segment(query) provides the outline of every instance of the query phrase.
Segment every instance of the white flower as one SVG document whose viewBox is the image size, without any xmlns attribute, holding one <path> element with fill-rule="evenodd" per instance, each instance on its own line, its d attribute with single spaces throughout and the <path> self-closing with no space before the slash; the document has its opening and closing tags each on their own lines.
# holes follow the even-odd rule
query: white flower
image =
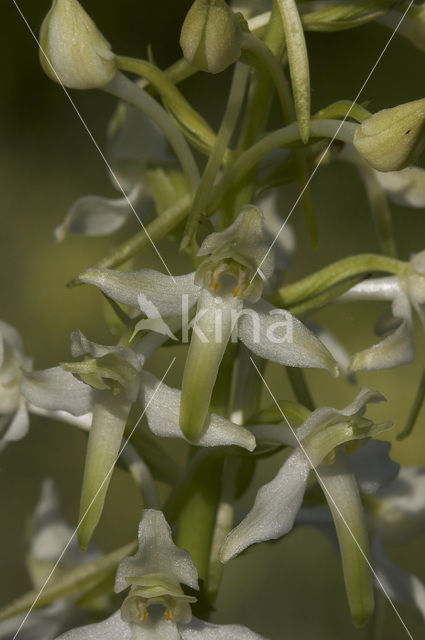
<svg viewBox="0 0 425 640">
<path fill-rule="evenodd" d="M 22 340 L 17 331 L 5 322 L 0 321 L 0 451 L 10 442 L 23 438 L 27 433 L 29 424 L 27 402 L 21 394 L 20 387 L 22 376 L 22 368 L 31 369 L 32 361 L 26 357 Z"/>
<path fill-rule="evenodd" d="M 210 234 L 205 240 L 197 254 L 204 258 L 196 273 L 172 278 L 150 270 L 124 273 L 103 269 L 89 269 L 79 277 L 81 281 L 98 286 L 107 296 L 120 303 L 137 308 L 140 293 L 154 304 L 163 319 L 186 315 L 188 320 L 189 312 L 197 302 L 196 316 L 192 321 L 193 331 L 183 378 L 180 417 L 180 428 L 190 440 L 198 441 L 202 434 L 213 388 L 224 352 L 229 341 L 238 338 L 256 355 L 289 366 L 327 368 L 334 376 L 338 370 L 335 361 L 327 349 L 302 323 L 288 312 L 274 307 L 260 298 L 264 284 L 281 265 L 281 249 L 278 244 L 274 250 L 267 253 L 270 246 L 270 233 L 264 228 L 262 212 L 254 206 L 246 206 L 231 226 L 224 231 Z"/>
<path fill-rule="evenodd" d="M 151 431 L 163 437 L 184 437 L 178 424 L 180 392 L 170 388 L 142 369 L 145 359 L 158 345 L 158 336 L 150 334 L 139 343 L 139 354 L 127 347 L 111 347 L 92 343 L 78 330 L 72 333 L 72 353 L 74 357 L 85 356 L 83 361 L 63 364 L 59 367 L 27 374 L 22 383 L 22 390 L 26 398 L 34 405 L 50 411 L 65 411 L 77 416 L 83 416 L 92 411 L 92 418 L 88 443 L 80 508 L 79 540 L 82 548 L 86 547 L 101 516 L 113 468 L 118 458 L 126 423 L 133 403 L 140 397 Z M 255 438 L 249 431 L 215 414 L 207 415 L 205 431 L 199 443 L 202 446 L 224 446 L 237 445 L 252 451 L 255 447 Z"/>
<path fill-rule="evenodd" d="M 139 550 L 135 555 L 122 561 L 117 570 L 115 592 L 119 593 L 131 587 L 119 611 L 103 622 L 72 630 L 60 636 L 60 640 L 251 640 L 265 640 L 245 627 L 234 625 L 214 625 L 192 617 L 190 604 L 196 601 L 195 597 L 186 595 L 182 588 L 182 584 L 189 586 L 193 590 L 199 589 L 196 569 L 189 553 L 177 547 L 173 542 L 170 529 L 162 513 L 155 510 L 144 510 L 139 529 Z"/>
<path fill-rule="evenodd" d="M 302 448 L 297 442 L 288 427 L 283 425 L 268 427 L 252 428 L 257 437 L 262 437 L 266 432 L 280 442 L 294 446 L 294 450 L 284 464 L 274 479 L 259 489 L 253 508 L 237 527 L 229 535 L 223 544 L 222 553 L 222 561 L 227 561 L 252 544 L 266 540 L 278 538 L 287 533 L 292 529 L 296 515 L 302 503 L 308 477 L 312 467 L 316 467 L 340 445 L 353 440 L 368 437 L 388 427 L 388 424 L 376 425 L 362 418 L 367 403 L 381 401 L 385 398 L 378 393 L 363 388 L 352 403 L 342 410 L 325 407 L 315 410 L 303 424 L 296 431 L 297 438 L 302 444 Z"/>
<path fill-rule="evenodd" d="M 134 212 L 143 220 L 152 207 L 152 195 L 147 174 L 148 167 L 170 162 L 172 158 L 167 152 L 167 142 L 159 128 L 141 111 L 131 106 L 120 103 L 109 127 L 108 150 L 108 158 L 112 171 L 111 179 L 114 186 L 120 193 L 120 198 L 108 198 L 95 195 L 83 196 L 76 201 L 67 213 L 63 222 L 54 230 L 57 241 L 63 241 L 68 233 L 81 234 L 89 236 L 102 236 L 114 233 L 122 227 L 132 215 L 136 219 Z"/>
<path fill-rule="evenodd" d="M 412 362 L 414 355 L 412 307 L 416 312 L 425 330 L 425 317 L 420 305 L 425 304 L 425 250 L 414 256 L 406 266 L 405 274 L 401 276 L 392 276 L 366 280 L 356 285 L 338 299 L 342 302 L 365 300 L 390 301 L 392 305 L 391 310 L 396 323 L 396 328 L 381 341 L 369 348 L 354 355 L 350 365 L 352 371 L 389 369 Z"/>
<path fill-rule="evenodd" d="M 116 71 L 115 57 L 109 44 L 77 0 L 54 0 L 51 8 L 42 25 L 40 35 L 40 59 L 43 69 L 50 79 L 61 83 L 68 88 L 89 89 L 102 87 L 109 83 L 115 75 Z"/>
</svg>

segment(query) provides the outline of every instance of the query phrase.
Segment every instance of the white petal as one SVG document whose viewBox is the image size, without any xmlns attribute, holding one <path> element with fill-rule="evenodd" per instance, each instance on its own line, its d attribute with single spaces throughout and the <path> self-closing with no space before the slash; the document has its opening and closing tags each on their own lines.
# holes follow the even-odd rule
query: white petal
<svg viewBox="0 0 425 640">
<path fill-rule="evenodd" d="M 353 357 L 349 368 L 354 371 L 390 369 L 402 365 L 410 363 L 414 357 L 414 346 L 412 320 L 410 303 L 407 297 L 404 293 L 400 293 L 393 302 L 392 310 L 394 317 L 399 318 L 403 320 L 397 329 L 381 341 L 370 348 L 357 353 Z"/>
<path fill-rule="evenodd" d="M 337 366 L 335 360 L 323 344 L 299 320 L 283 309 L 278 309 L 262 300 L 252 305 L 246 305 L 239 319 L 238 330 L 238 336 L 251 351 L 263 358 L 289 366 L 326 368 L 332 375 L 337 375 Z"/>
<path fill-rule="evenodd" d="M 12 326 L 5 322 L 0 320 L 0 336 L 7 342 L 15 349 L 23 355 L 24 353 L 24 347 L 22 339 L 20 335 Z"/>
<path fill-rule="evenodd" d="M 188 551 L 181 549 L 175 545 L 172 539 L 171 529 L 166 521 L 162 512 L 152 509 L 145 509 L 142 514 L 138 535 L 139 543 L 139 549 L 133 557 L 123 559 L 117 569 L 115 585 L 115 592 L 119 593 L 128 587 L 130 583 L 127 578 L 140 577 L 151 574 L 162 574 L 179 583 L 185 584 L 194 589 L 198 589 L 198 580 L 196 568 Z"/>
<path fill-rule="evenodd" d="M 154 122 L 142 112 L 134 107 L 120 103 L 109 128 L 108 155 L 114 167 L 119 173 L 119 178 L 121 178 L 120 166 L 123 159 L 129 160 L 138 165 L 139 171 L 146 167 L 148 163 L 156 164 L 171 161 L 171 156 L 167 154 L 167 141 L 164 135 Z"/>
<path fill-rule="evenodd" d="M 182 307 L 189 309 L 194 305 L 198 297 L 200 289 L 194 282 L 194 273 L 175 277 L 174 280 L 169 276 L 153 270 L 147 269 L 134 272 L 123 272 L 106 269 L 89 269 L 79 276 L 80 281 L 97 286 L 105 294 L 117 302 L 139 309 L 138 297 L 142 293 L 157 309 L 160 316 L 167 318 L 182 315 Z"/>
<path fill-rule="evenodd" d="M 165 617 L 159 616 L 154 617 L 149 613 L 146 622 L 129 624 L 132 632 L 131 640 L 180 640 L 181 638 L 177 625 L 172 621 L 167 621 Z M 121 638 L 116 639 L 121 640 Z"/>
<path fill-rule="evenodd" d="M 307 328 L 311 330 L 325 346 L 331 354 L 337 363 L 337 364 L 342 375 L 351 383 L 355 383 L 355 377 L 353 373 L 349 371 L 350 358 L 349 354 L 341 342 L 337 339 L 335 335 L 320 325 L 309 322 L 306 324 Z"/>
<path fill-rule="evenodd" d="M 183 640 L 266 640 L 264 637 L 252 631 L 246 627 L 238 625 L 220 625 L 212 624 L 192 617 L 192 622 L 179 628 Z"/>
<path fill-rule="evenodd" d="M 364 281 L 359 283 L 338 298 L 338 301 L 343 302 L 347 302 L 361 300 L 393 301 L 396 296 L 400 293 L 401 289 L 398 277 L 387 277 L 372 279 L 367 279 Z"/>
<path fill-rule="evenodd" d="M 1 439 L 0 443 L 0 447 L 4 445 L 6 442 L 17 441 L 23 438 L 27 434 L 29 426 L 29 418 L 26 400 L 21 399 L 19 406 L 12 419 L 8 427 L 6 432 Z"/>
<path fill-rule="evenodd" d="M 312 412 L 306 421 L 301 425 L 297 431 L 297 437 L 303 441 L 306 437 L 328 425 L 346 421 L 346 419 L 363 413 L 368 403 L 377 403 L 385 401 L 385 397 L 378 392 L 362 387 L 353 401 L 342 410 L 338 410 L 331 407 L 322 407 Z"/>
<path fill-rule="evenodd" d="M 143 185 L 139 182 L 128 194 L 128 199 L 124 197 L 115 199 L 101 197 L 93 195 L 85 196 L 76 201 L 67 214 L 63 223 L 55 229 L 54 233 L 56 238 L 59 242 L 63 241 L 68 233 L 82 234 L 89 236 L 103 236 L 113 233 L 122 227 L 129 217 L 133 212 L 133 208 L 137 208 L 140 217 L 140 203 L 143 190 Z"/>
<path fill-rule="evenodd" d="M 404 604 L 416 607 L 425 622 L 425 587 L 418 577 L 401 569 L 393 563 L 387 555 L 379 539 L 375 538 L 372 549 L 376 572 L 380 581 L 390 598 L 395 601 Z M 377 589 L 382 588 L 377 580 Z"/>
<path fill-rule="evenodd" d="M 401 467 L 388 456 L 391 448 L 391 443 L 385 441 L 375 440 L 370 440 L 353 455 L 347 456 L 348 462 L 355 475 L 361 491 L 367 494 L 374 494 L 395 479 Z"/>
<path fill-rule="evenodd" d="M 240 256 L 246 261 L 254 265 L 254 270 L 258 267 L 266 278 L 272 275 L 273 267 L 273 260 L 271 255 L 268 251 L 270 242 L 268 233 L 266 229 L 263 213 L 256 207 L 252 205 L 246 205 L 232 224 L 223 231 L 210 233 L 206 238 L 199 249 L 197 256 L 204 256 L 215 254 L 224 259 L 233 255 Z"/>
<path fill-rule="evenodd" d="M 65 411 L 49 411 L 40 407 L 35 406 L 30 403 L 27 408 L 32 414 L 41 416 L 75 426 L 85 431 L 90 429 L 92 421 L 92 413 L 90 412 L 79 416 L 75 416 Z"/>
<path fill-rule="evenodd" d="M 142 381 L 141 401 L 146 410 L 148 424 L 153 433 L 161 437 L 169 437 L 184 438 L 179 425 L 179 419 L 181 392 L 161 383 L 149 373 L 142 371 Z M 208 414 L 203 434 L 197 443 L 200 446 L 211 447 L 236 445 L 252 451 L 255 447 L 255 438 L 248 430 L 235 424 L 216 414 Z"/>
<path fill-rule="evenodd" d="M 254 543 L 278 538 L 287 533 L 292 529 L 296 516 L 302 502 L 310 469 L 310 465 L 300 449 L 296 449 L 289 457 L 273 480 L 260 488 L 257 494 L 253 508 L 239 525 L 228 535 L 223 544 L 221 554 L 222 561 L 226 562 Z"/>
<path fill-rule="evenodd" d="M 76 328 L 71 335 L 71 354 L 76 358 L 88 354 L 95 358 L 101 358 L 106 355 L 113 354 L 119 355 L 129 362 L 135 369 L 140 370 L 141 368 L 140 362 L 133 350 L 127 347 L 119 346 L 108 346 L 99 344 L 88 340 L 80 330 Z"/>
<path fill-rule="evenodd" d="M 391 200 L 396 204 L 418 208 L 425 208 L 425 170 L 419 167 L 409 167 L 400 171 L 388 172 L 379 172 L 374 170 L 375 175 L 382 188 L 385 190 Z"/>
<path fill-rule="evenodd" d="M 81 563 L 93 561 L 100 555 L 94 546 L 85 555 L 79 550 L 76 536 L 70 541 L 75 529 L 66 523 L 61 512 L 59 497 L 53 478 L 46 478 L 43 482 L 40 497 L 33 514 L 31 530 L 30 549 L 29 556 L 37 561 L 55 563 L 67 545 L 67 550 L 61 559 L 61 564 L 70 567 L 76 566 Z"/>
<path fill-rule="evenodd" d="M 132 640 L 131 630 L 129 625 L 121 620 L 120 611 L 117 612 L 102 622 L 81 627 L 71 630 L 61 635 L 57 640 Z"/>
<path fill-rule="evenodd" d="M 76 416 L 80 416 L 91 411 L 92 405 L 92 388 L 78 380 L 71 373 L 64 371 L 60 366 L 48 369 L 34 372 L 25 373 L 21 386 L 21 390 L 25 397 L 34 405 L 50 411 L 55 411 L 62 410 Z"/>
</svg>

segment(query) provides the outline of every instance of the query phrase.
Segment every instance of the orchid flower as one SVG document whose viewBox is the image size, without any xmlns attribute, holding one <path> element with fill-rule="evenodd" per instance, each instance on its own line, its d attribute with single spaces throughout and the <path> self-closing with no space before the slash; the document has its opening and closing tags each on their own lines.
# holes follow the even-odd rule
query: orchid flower
<svg viewBox="0 0 425 640">
<path fill-rule="evenodd" d="M 150 429 L 157 435 L 164 437 L 184 437 L 179 427 L 180 392 L 160 382 L 148 372 L 142 370 L 143 363 L 158 342 L 156 334 L 149 335 L 139 343 L 139 354 L 127 347 L 107 347 L 90 341 L 78 330 L 72 333 L 72 353 L 74 357 L 85 356 L 83 361 L 62 364 L 62 366 L 27 374 L 22 383 L 22 390 L 26 398 L 34 405 L 50 411 L 63 410 L 79 417 L 92 413 L 80 508 L 79 540 L 82 548 L 86 547 L 101 516 L 113 468 L 118 458 L 125 427 L 131 408 L 136 400 L 140 398 Z M 255 449 L 255 438 L 249 431 L 215 414 L 207 416 L 205 432 L 199 442 L 200 446 L 240 446 L 250 450 Z"/>
<path fill-rule="evenodd" d="M 295 448 L 289 456 L 274 479 L 259 489 L 254 505 L 246 517 L 226 538 L 221 549 L 222 562 L 227 562 L 252 544 L 281 537 L 291 530 L 302 503 L 311 469 L 317 469 L 317 477 L 321 485 L 326 488 L 327 478 L 333 477 L 344 498 L 330 505 L 337 527 L 348 597 L 354 622 L 359 625 L 364 624 L 373 609 L 373 598 L 367 564 L 363 562 L 359 549 L 353 542 L 352 533 L 365 556 L 369 555 L 368 541 L 358 489 L 352 475 L 341 466 L 338 454 L 338 448 L 346 443 L 371 437 L 390 427 L 390 423 L 376 424 L 363 418 L 366 405 L 371 402 L 379 402 L 384 399 L 382 395 L 363 388 L 352 403 L 342 410 L 325 407 L 315 410 L 295 432 L 285 425 L 261 425 L 251 427 L 258 438 L 265 437 Z"/>
<path fill-rule="evenodd" d="M 118 231 L 135 212 L 141 219 L 146 218 L 146 212 L 152 208 L 152 196 L 147 173 L 149 167 L 172 161 L 167 151 L 166 139 L 156 125 L 140 111 L 131 106 L 121 103 L 118 107 L 109 127 L 108 154 L 111 179 L 114 187 L 119 191 L 121 197 L 113 198 L 91 195 L 81 197 L 69 209 L 62 224 L 54 230 L 57 241 L 63 241 L 68 233 L 81 234 L 89 236 L 104 236 Z"/>
<path fill-rule="evenodd" d="M 0 321 L 0 452 L 9 442 L 19 440 L 25 436 L 28 430 L 29 423 L 26 399 L 21 394 L 20 387 L 22 376 L 22 368 L 31 369 L 32 361 L 25 354 L 22 340 L 18 332 L 5 322 Z"/>
<path fill-rule="evenodd" d="M 352 371 L 390 369 L 411 362 L 414 356 L 413 329 L 412 309 L 416 312 L 425 330 L 425 318 L 421 306 L 425 301 L 425 252 L 423 251 L 412 257 L 410 261 L 406 266 L 405 274 L 401 276 L 392 276 L 366 280 L 356 285 L 340 297 L 339 301 L 344 302 L 362 300 L 390 301 L 392 305 L 392 314 L 396 322 L 396 329 L 381 341 L 369 348 L 354 355 L 349 366 Z"/>
<path fill-rule="evenodd" d="M 31 524 L 31 534 L 27 559 L 27 567 L 33 587 L 39 589 L 44 585 L 45 581 L 68 543 L 68 547 L 60 562 L 60 570 L 65 571 L 77 567 L 79 564 L 95 560 L 100 554 L 92 544 L 89 552 L 83 555 L 79 550 L 76 539 L 71 540 L 74 529 L 63 520 L 57 490 L 52 479 L 48 478 L 43 481 L 40 497 L 33 514 Z M 85 619 L 84 612 L 76 607 L 74 598 L 69 597 L 58 600 L 44 608 L 32 612 L 19 632 L 19 637 L 23 640 L 33 640 L 38 637 L 47 640 L 52 640 L 63 629 L 72 624 L 77 624 Z M 0 640 L 12 640 L 20 626 L 23 616 L 16 616 L 0 623 Z"/>
<path fill-rule="evenodd" d="M 289 366 L 314 367 L 325 368 L 336 376 L 337 366 L 329 351 L 299 320 L 283 309 L 278 309 L 261 299 L 263 287 L 275 271 L 278 253 L 270 249 L 272 239 L 264 226 L 262 212 L 254 206 L 246 206 L 233 224 L 224 231 L 212 233 L 205 239 L 197 253 L 203 260 L 195 273 L 173 278 L 148 270 L 136 272 L 117 272 L 105 269 L 89 269 L 78 278 L 83 282 L 95 285 L 117 302 L 138 308 L 141 294 L 155 305 L 162 318 L 173 318 L 181 314 L 183 318 L 183 339 L 187 339 L 189 312 L 197 302 L 196 314 L 191 324 L 193 331 L 183 376 L 180 415 L 180 428 L 189 440 L 198 441 L 202 434 L 218 370 L 228 342 L 240 339 L 255 355 Z"/>
<path fill-rule="evenodd" d="M 60 636 L 59 640 L 163 640 L 261 640 L 262 637 L 245 627 L 237 625 L 214 625 L 192 617 L 191 604 L 197 601 L 195 596 L 185 594 L 181 585 L 186 585 L 193 590 L 198 590 L 198 578 L 196 569 L 190 554 L 174 545 L 170 528 L 161 512 L 156 510 L 144 510 L 139 528 L 139 550 L 135 555 L 122 561 L 117 570 L 115 585 L 115 592 L 120 593 L 130 588 L 120 610 L 103 622 L 74 629 Z"/>
</svg>

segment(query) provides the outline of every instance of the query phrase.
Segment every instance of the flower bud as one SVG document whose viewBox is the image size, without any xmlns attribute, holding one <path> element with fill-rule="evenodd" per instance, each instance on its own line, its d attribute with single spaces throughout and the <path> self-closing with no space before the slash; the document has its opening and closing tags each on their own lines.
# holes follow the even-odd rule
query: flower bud
<svg viewBox="0 0 425 640">
<path fill-rule="evenodd" d="M 184 56 L 188 63 L 201 70 L 213 73 L 219 73 L 237 60 L 241 53 L 241 41 L 242 31 L 237 17 L 228 6 L 224 0 L 195 0 L 186 17 L 181 32 L 180 43 Z"/>
<path fill-rule="evenodd" d="M 83 89 L 99 88 L 109 83 L 116 73 L 115 58 L 110 46 L 92 20 L 81 6 L 77 0 L 55 0 L 41 27 L 40 36 L 40 60 L 43 69 L 50 79 L 61 83 L 68 88 Z"/>
<path fill-rule="evenodd" d="M 389 109 L 381 110 L 363 122 L 356 131 L 354 138 L 354 145 L 358 151 L 372 167 L 380 171 L 392 171 L 402 169 L 415 161 L 424 147 L 425 143 L 425 99 L 420 99 Z"/>
</svg>

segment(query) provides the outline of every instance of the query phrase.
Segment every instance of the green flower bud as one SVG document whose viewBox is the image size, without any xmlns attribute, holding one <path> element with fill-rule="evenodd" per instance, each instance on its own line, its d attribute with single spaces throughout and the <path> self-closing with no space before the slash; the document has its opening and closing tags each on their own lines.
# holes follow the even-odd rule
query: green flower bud
<svg viewBox="0 0 425 640">
<path fill-rule="evenodd" d="M 363 122 L 356 131 L 354 138 L 354 145 L 358 151 L 373 168 L 383 172 L 399 170 L 409 165 L 415 161 L 424 147 L 425 143 L 425 99 L 421 99 L 380 111 Z"/>
<path fill-rule="evenodd" d="M 40 59 L 42 67 L 49 78 L 69 88 L 82 89 L 89 89 L 102 87 L 110 82 L 116 73 L 115 57 L 109 44 L 77 0 L 55 0 L 41 27 L 40 36 Z"/>
<path fill-rule="evenodd" d="M 224 0 L 195 0 L 185 19 L 181 32 L 180 43 L 185 60 L 198 69 L 212 73 L 219 73 L 232 64 L 241 56 L 241 42 L 242 30 L 237 16 L 232 11 Z"/>
</svg>

